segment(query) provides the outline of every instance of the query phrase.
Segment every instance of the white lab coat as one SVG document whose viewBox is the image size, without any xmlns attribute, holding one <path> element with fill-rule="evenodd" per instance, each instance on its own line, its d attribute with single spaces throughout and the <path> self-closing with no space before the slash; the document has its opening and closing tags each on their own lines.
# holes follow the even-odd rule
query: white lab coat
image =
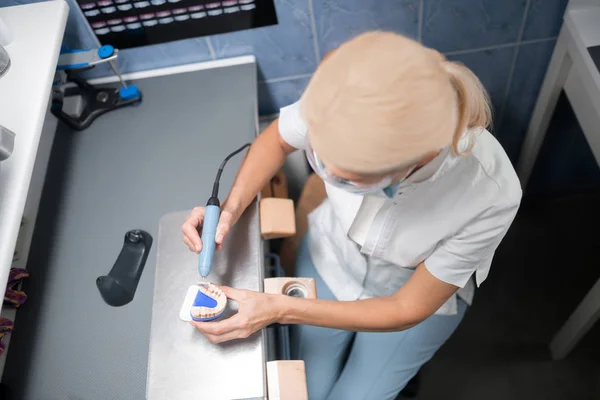
<svg viewBox="0 0 600 400">
<path fill-rule="evenodd" d="M 355 195 L 326 183 L 328 198 L 309 215 L 308 243 L 314 265 L 337 299 L 343 301 L 390 295 L 396 291 L 409 279 L 417 265 L 424 260 L 427 270 L 438 279 L 459 287 L 457 294 L 470 304 L 474 293 L 474 284 L 480 285 L 487 277 L 495 250 L 507 231 L 517 212 L 522 194 L 519 180 L 503 148 L 489 132 L 485 130 L 477 136 L 474 150 L 468 156 L 457 156 L 447 149 L 401 184 L 393 197 Z M 282 138 L 295 148 L 303 149 L 306 145 L 307 127 L 299 112 L 299 106 L 297 102 L 280 111 L 279 128 Z M 457 311 L 455 294 L 435 314 L 452 315 Z"/>
</svg>

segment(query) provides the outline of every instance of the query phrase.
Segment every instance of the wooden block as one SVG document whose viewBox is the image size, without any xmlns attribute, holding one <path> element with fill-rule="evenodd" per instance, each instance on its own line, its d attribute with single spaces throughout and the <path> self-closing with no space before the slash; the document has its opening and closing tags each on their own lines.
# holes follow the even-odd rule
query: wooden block
<svg viewBox="0 0 600 400">
<path fill-rule="evenodd" d="M 290 295 L 296 297 L 301 297 L 313 299 L 317 298 L 316 287 L 316 281 L 312 278 L 283 277 L 285 278 L 268 278 L 264 279 L 264 293 Z M 304 294 L 301 296 L 298 294 Z"/>
<path fill-rule="evenodd" d="M 296 226 L 296 236 L 286 238 L 283 242 L 280 252 L 280 261 L 287 275 L 293 275 L 297 249 L 308 229 L 308 214 L 320 205 L 327 197 L 324 182 L 318 175 L 314 174 L 309 176 L 296 206 L 296 212 L 295 216 Z"/>
<path fill-rule="evenodd" d="M 268 400 L 308 400 L 305 365 L 303 360 L 283 360 L 281 361 L 273 361 L 267 362 L 267 374 Z"/>
<path fill-rule="evenodd" d="M 267 185 L 265 185 L 261 191 L 261 197 L 264 198 L 272 197 L 281 198 L 288 198 L 288 194 L 287 179 L 283 171 L 281 169 L 273 176 Z"/>
<path fill-rule="evenodd" d="M 264 198 L 260 200 L 260 215 L 261 233 L 264 240 L 293 236 L 296 232 L 296 228 L 294 210 L 294 204 L 291 199 L 271 198 Z"/>
</svg>

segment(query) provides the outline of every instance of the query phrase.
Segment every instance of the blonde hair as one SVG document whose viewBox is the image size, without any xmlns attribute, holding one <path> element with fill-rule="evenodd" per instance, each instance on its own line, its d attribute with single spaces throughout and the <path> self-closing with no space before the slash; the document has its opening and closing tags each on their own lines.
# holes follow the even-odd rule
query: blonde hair
<svg viewBox="0 0 600 400">
<path fill-rule="evenodd" d="M 301 111 L 308 125 L 311 144 L 321 158 L 339 168 L 352 172 L 368 174 L 385 173 L 405 167 L 417 161 L 425 155 L 451 145 L 457 155 L 467 155 L 475 143 L 470 137 L 468 146 L 463 146 L 463 136 L 472 134 L 472 128 L 486 128 L 491 122 L 489 98 L 479 79 L 467 68 L 457 63 L 447 61 L 439 52 L 425 47 L 413 40 L 394 33 L 376 31 L 363 34 L 343 44 L 325 59 L 317 69 L 301 99 Z"/>
<path fill-rule="evenodd" d="M 456 155 L 467 155 L 472 149 L 475 143 L 471 136 L 469 142 L 467 149 L 463 150 L 459 149 L 459 143 L 464 135 L 472 135 L 471 129 L 477 128 L 484 129 L 491 125 L 492 121 L 492 113 L 490 104 L 489 95 L 481 82 L 473 72 L 462 64 L 456 62 L 444 61 L 443 65 L 457 94 L 458 108 L 458 119 L 452 141 L 452 148 Z"/>
</svg>

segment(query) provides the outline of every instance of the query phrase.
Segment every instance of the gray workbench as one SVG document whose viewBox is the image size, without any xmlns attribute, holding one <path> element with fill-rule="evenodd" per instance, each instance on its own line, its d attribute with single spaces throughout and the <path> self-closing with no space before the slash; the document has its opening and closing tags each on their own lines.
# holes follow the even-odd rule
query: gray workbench
<svg viewBox="0 0 600 400">
<path fill-rule="evenodd" d="M 27 304 L 19 313 L 3 379 L 15 392 L 17 399 L 137 400 L 145 398 L 159 219 L 166 214 L 189 209 L 207 200 L 217 168 L 224 156 L 244 143 L 252 140 L 256 133 L 256 73 L 254 61 L 247 58 L 233 66 L 197 70 L 136 80 L 144 96 L 140 107 L 120 109 L 100 117 L 86 131 L 74 133 L 61 125 L 55 139 L 28 265 L 32 275 L 25 288 L 29 296 Z M 122 248 L 124 232 L 135 228 L 146 230 L 154 237 L 154 243 L 134 299 L 131 303 L 119 308 L 110 307 L 103 302 L 95 284 L 97 277 L 108 273 Z M 251 346 L 256 377 L 264 377 L 264 336 L 258 335 Z M 230 160 L 221 181 L 221 199 L 226 196 L 242 157 Z M 253 397 L 264 397 L 264 380 L 251 382 Z M 169 397 L 152 397 L 161 400 L 179 399 L 176 387 L 172 387 Z M 163 322 L 189 328 L 185 322 L 171 320 Z M 248 224 L 257 216 L 256 210 L 250 210 Z M 190 263 L 171 266 L 184 269 L 191 268 Z M 179 303 L 184 293 L 173 293 Z M 254 288 L 258 288 L 260 276 L 255 276 Z M 172 232 L 178 241 L 181 232 Z M 151 375 L 159 370 L 151 368 Z M 195 398 L 204 398 L 200 392 Z"/>
<path fill-rule="evenodd" d="M 165 215 L 160 222 L 150 345 L 147 400 L 183 399 L 231 400 L 238 399 L 264 399 L 266 391 L 265 366 L 266 358 L 265 331 L 261 330 L 248 338 L 215 345 L 211 343 L 191 325 L 179 319 L 179 312 L 188 287 L 198 282 L 197 256 L 187 250 L 181 239 L 181 226 L 187 215 L 186 211 Z M 220 284 L 257 291 L 262 289 L 264 256 L 261 243 L 258 209 L 255 201 L 232 228 L 222 249 L 216 253 L 212 270 L 209 279 Z M 224 319 L 234 312 L 235 303 L 229 302 Z"/>
</svg>

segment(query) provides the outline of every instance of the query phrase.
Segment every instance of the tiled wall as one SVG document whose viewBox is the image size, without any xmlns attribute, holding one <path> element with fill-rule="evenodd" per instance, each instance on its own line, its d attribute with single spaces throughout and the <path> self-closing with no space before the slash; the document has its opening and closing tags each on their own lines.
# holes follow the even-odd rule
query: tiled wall
<svg viewBox="0 0 600 400">
<path fill-rule="evenodd" d="M 203 38 L 192 39 L 122 51 L 119 58 L 122 71 L 127 72 L 255 53 L 259 63 L 260 113 L 266 115 L 276 113 L 280 107 L 297 100 L 324 54 L 349 38 L 363 31 L 377 29 L 391 30 L 405 34 L 441 51 L 450 59 L 463 62 L 479 76 L 491 94 L 495 112 L 494 131 L 513 161 L 518 157 L 523 137 L 560 28 L 567 0 L 275 0 L 279 25 Z M 65 40 L 69 46 L 94 46 L 94 40 L 72 0 L 68 0 L 72 7 Z M 0 0 L 0 3 L 30 2 L 39 0 Z M 582 158 L 591 156 L 588 148 L 581 148 Z M 98 69 L 97 74 L 108 74 L 107 70 Z"/>
</svg>

